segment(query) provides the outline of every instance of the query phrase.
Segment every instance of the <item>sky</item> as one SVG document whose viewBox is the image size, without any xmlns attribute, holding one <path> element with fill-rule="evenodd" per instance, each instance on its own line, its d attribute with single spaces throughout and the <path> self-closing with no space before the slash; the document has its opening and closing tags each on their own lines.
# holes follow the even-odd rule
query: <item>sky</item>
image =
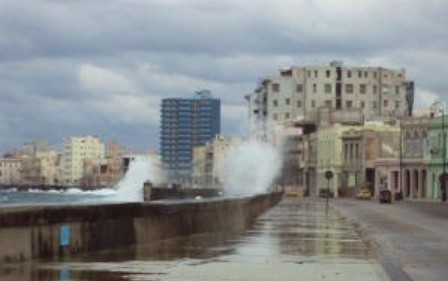
<svg viewBox="0 0 448 281">
<path fill-rule="evenodd" d="M 448 0 L 280 0 L 272 1 L 250 0 L 44 0 L 0 0 L 0 153 L 21 146 L 24 142 L 46 138 L 56 146 L 61 146 L 65 137 L 89 134 L 95 135 L 105 142 L 113 139 L 131 149 L 159 148 L 159 108 L 161 99 L 168 97 L 192 97 L 197 90 L 208 89 L 222 101 L 222 134 L 244 136 L 247 111 L 244 96 L 252 92 L 260 78 L 277 74 L 280 68 L 296 65 L 326 65 L 332 60 L 342 60 L 347 65 L 381 66 L 396 69 L 406 68 L 409 79 L 416 82 L 416 107 L 427 108 L 435 100 L 448 101 Z"/>
</svg>

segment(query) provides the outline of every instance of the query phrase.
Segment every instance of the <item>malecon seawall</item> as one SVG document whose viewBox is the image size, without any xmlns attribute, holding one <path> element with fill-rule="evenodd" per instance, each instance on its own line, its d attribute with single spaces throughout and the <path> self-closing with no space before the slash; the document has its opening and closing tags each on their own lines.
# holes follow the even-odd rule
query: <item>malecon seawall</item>
<svg viewBox="0 0 448 281">
<path fill-rule="evenodd" d="M 118 248 L 125 246 L 146 244 L 162 239 L 179 236 L 185 236 L 198 233 L 226 230 L 242 230 L 250 225 L 255 218 L 281 200 L 282 193 L 269 193 L 240 198 L 221 198 L 202 200 L 132 203 L 96 205 L 53 206 L 0 209 L 0 264 L 44 258 L 59 258 L 71 256 L 81 253 Z"/>
</svg>

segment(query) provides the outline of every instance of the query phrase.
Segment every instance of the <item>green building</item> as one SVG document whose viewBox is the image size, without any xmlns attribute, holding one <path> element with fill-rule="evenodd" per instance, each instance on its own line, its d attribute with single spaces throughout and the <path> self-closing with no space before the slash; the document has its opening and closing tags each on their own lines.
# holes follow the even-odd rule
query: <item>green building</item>
<svg viewBox="0 0 448 281">
<path fill-rule="evenodd" d="M 424 160 L 428 168 L 427 187 L 428 187 L 426 197 L 437 201 L 442 199 L 442 176 L 444 172 L 448 172 L 448 169 L 446 163 L 448 163 L 446 144 L 447 146 L 446 136 L 448 132 L 448 127 L 447 120 L 444 120 L 444 126 L 442 126 L 442 117 L 438 117 L 431 120 L 426 149 L 425 150 Z"/>
</svg>

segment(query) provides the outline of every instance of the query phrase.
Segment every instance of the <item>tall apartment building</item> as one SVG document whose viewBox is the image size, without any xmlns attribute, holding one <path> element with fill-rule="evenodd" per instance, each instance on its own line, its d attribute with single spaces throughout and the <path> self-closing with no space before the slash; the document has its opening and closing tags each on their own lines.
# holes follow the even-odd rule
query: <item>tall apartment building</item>
<svg viewBox="0 0 448 281">
<path fill-rule="evenodd" d="M 65 145 L 62 165 L 64 185 L 82 185 L 82 179 L 84 176 L 84 165 L 89 161 L 97 159 L 103 159 L 105 154 L 104 144 L 96 137 L 92 136 L 83 136 L 79 137 L 71 137 L 65 140 Z"/>
<path fill-rule="evenodd" d="M 295 66 L 281 70 L 279 76 L 269 77 L 264 78 L 254 92 L 246 97 L 249 102 L 249 108 L 250 132 L 252 136 L 265 137 L 267 132 L 277 125 L 288 124 L 296 122 L 317 123 L 324 117 L 319 114 L 321 109 L 326 109 L 327 119 L 338 113 L 347 114 L 359 112 L 364 120 L 383 120 L 394 114 L 405 113 L 412 115 L 414 95 L 414 83 L 406 78 L 406 70 L 396 70 L 379 67 L 345 66 L 340 61 L 333 61 L 327 66 Z M 345 120 L 350 121 L 351 117 L 345 117 Z"/>
<path fill-rule="evenodd" d="M 195 98 L 188 99 L 182 98 L 171 98 L 163 99 L 161 109 L 161 121 L 160 148 L 161 152 L 163 169 L 170 180 L 180 182 L 189 182 L 191 177 L 193 148 L 197 146 L 203 145 L 208 141 L 212 140 L 214 136 L 220 133 L 220 100 L 211 97 L 211 92 L 207 90 L 196 92 Z"/>
</svg>

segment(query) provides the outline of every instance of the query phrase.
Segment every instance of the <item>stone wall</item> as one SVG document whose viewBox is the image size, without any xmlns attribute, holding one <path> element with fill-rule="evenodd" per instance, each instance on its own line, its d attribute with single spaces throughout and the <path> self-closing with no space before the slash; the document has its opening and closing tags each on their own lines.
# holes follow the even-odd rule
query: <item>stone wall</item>
<svg viewBox="0 0 448 281">
<path fill-rule="evenodd" d="M 281 198 L 281 193 L 271 193 L 242 198 L 224 198 L 155 203 L 151 202 L 98 205 L 58 206 L 0 209 L 0 263 L 18 262 L 41 258 L 60 258 L 86 252 L 110 249 L 133 245 L 138 245 L 176 236 L 184 236 L 197 233 L 225 230 L 243 230 L 260 214 L 279 202 Z"/>
</svg>

